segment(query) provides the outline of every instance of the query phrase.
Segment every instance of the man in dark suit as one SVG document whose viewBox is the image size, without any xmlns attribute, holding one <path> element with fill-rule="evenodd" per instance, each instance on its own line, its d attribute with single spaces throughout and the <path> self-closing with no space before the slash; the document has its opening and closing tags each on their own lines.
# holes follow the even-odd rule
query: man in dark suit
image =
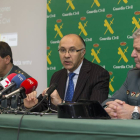
<svg viewBox="0 0 140 140">
<path fill-rule="evenodd" d="M 79 99 L 96 100 L 100 102 L 101 104 L 106 98 L 107 100 L 109 89 L 109 73 L 103 68 L 98 65 L 92 63 L 85 59 L 84 56 L 86 51 L 85 48 L 85 43 L 83 39 L 79 36 L 75 34 L 71 34 L 64 36 L 61 40 L 59 45 L 59 49 L 58 49 L 61 62 L 64 67 L 65 68 L 61 70 L 54 73 L 51 79 L 50 86 L 53 82 L 58 84 L 57 88 L 51 95 L 52 108 L 56 109 L 55 105 L 56 106 L 61 103 L 67 101 L 77 102 Z M 37 98 L 35 98 L 36 96 L 36 92 L 32 92 L 30 95 L 29 93 L 27 97 L 24 101 L 24 103 L 25 107 L 30 108 L 36 104 L 42 99 L 42 95 L 44 95 L 47 89 Z M 39 107 L 34 110 L 35 111 L 42 111 L 46 109 L 47 109 L 47 100 L 45 100 Z M 73 86 L 71 90 L 70 88 L 70 79 L 72 79 L 68 76 L 74 72 L 74 76 L 72 80 Z"/>
<path fill-rule="evenodd" d="M 103 107 L 105 107 L 106 112 L 112 117 L 110 118 L 125 119 L 139 119 L 140 117 L 140 29 L 138 29 L 134 32 L 133 36 L 134 40 L 133 44 L 133 48 L 134 48 L 131 55 L 134 59 L 137 67 L 132 69 L 128 72 L 127 77 L 124 83 L 119 90 L 115 92 L 113 96 L 102 103 Z"/>
<path fill-rule="evenodd" d="M 6 42 L 0 41 L 0 82 L 3 78 L 4 80 L 9 74 L 14 73 L 19 74 L 19 73 L 23 74 L 26 78 L 29 78 L 30 76 L 17 66 L 14 65 L 13 62 L 12 52 L 10 47 Z M 17 97 L 19 96 L 13 96 L 12 99 L 8 100 L 8 103 L 7 100 L 3 100 L 1 103 L 2 108 L 3 107 L 7 107 L 7 102 L 9 105 L 9 102 L 11 102 L 11 106 L 12 108 L 16 108 L 17 106 Z"/>
</svg>

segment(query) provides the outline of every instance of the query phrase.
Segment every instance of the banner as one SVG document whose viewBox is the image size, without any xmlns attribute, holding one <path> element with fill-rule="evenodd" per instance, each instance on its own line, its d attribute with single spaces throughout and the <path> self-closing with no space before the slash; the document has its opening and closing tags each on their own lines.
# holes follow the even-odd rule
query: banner
<svg viewBox="0 0 140 140">
<path fill-rule="evenodd" d="M 60 41 L 62 37 L 68 34 L 72 33 L 80 35 L 84 40 L 86 44 L 86 53 L 85 58 L 92 62 L 97 64 L 109 71 L 110 77 L 109 87 L 110 91 L 109 92 L 109 97 L 117 90 L 118 90 L 125 80 L 127 75 L 127 72 L 135 66 L 134 59 L 130 57 L 133 49 L 133 40 L 132 35 L 137 28 L 140 28 L 140 10 L 139 6 L 140 2 L 139 0 L 58 0 L 48 0 L 46 5 L 47 9 L 47 77 L 48 75 L 47 82 L 49 87 L 50 80 L 53 73 L 63 68 L 59 58 L 58 47 Z"/>
</svg>

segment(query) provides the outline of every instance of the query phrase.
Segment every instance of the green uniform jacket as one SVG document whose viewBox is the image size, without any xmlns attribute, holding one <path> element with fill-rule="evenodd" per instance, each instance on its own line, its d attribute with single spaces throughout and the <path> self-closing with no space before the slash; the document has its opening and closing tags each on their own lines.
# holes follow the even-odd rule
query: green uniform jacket
<svg viewBox="0 0 140 140">
<path fill-rule="evenodd" d="M 136 68 L 134 68 L 130 70 L 129 71 L 127 75 L 127 77 L 125 81 L 119 90 L 114 93 L 112 97 L 106 100 L 102 103 L 103 108 L 104 107 L 108 101 L 115 101 L 113 100 L 118 99 L 124 101 L 128 104 L 134 106 L 139 106 L 140 104 L 140 70 Z"/>
<path fill-rule="evenodd" d="M 8 108 L 6 107 L 10 105 L 12 108 L 17 108 L 17 104 L 19 101 L 18 96 L 20 95 L 18 94 L 14 95 L 16 96 L 12 96 L 11 101 L 10 99 L 1 101 L 1 106 L 5 108 Z M 21 73 L 22 74 L 27 78 L 32 77 L 29 75 L 17 66 L 13 65 L 13 67 L 9 74 L 13 73 L 20 74 Z M 14 91 L 14 87 L 11 91 L 11 92 Z"/>
</svg>

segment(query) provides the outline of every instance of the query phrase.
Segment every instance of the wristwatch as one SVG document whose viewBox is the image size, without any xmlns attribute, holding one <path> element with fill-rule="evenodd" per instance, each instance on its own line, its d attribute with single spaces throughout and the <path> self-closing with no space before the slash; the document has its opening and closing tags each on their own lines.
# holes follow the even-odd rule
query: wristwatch
<svg viewBox="0 0 140 140">
<path fill-rule="evenodd" d="M 135 106 L 133 111 L 132 114 L 132 119 L 139 119 L 140 115 L 139 111 L 138 110 L 138 106 Z"/>
</svg>

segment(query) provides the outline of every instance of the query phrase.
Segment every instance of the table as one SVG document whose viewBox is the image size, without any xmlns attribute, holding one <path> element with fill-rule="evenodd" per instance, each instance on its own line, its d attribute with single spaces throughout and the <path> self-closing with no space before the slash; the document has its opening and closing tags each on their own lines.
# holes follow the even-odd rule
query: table
<svg viewBox="0 0 140 140">
<path fill-rule="evenodd" d="M 21 125 L 19 136 L 19 140 L 106 140 L 129 140 L 133 139 L 136 140 L 140 139 L 140 121 L 138 120 L 112 120 L 90 119 L 67 119 L 57 118 L 57 115 L 42 115 L 44 116 L 36 115 L 24 115 Z M 0 114 L 0 140 L 15 140 L 17 139 L 17 135 L 19 123 L 22 116 L 23 115 L 7 114 Z"/>
</svg>

